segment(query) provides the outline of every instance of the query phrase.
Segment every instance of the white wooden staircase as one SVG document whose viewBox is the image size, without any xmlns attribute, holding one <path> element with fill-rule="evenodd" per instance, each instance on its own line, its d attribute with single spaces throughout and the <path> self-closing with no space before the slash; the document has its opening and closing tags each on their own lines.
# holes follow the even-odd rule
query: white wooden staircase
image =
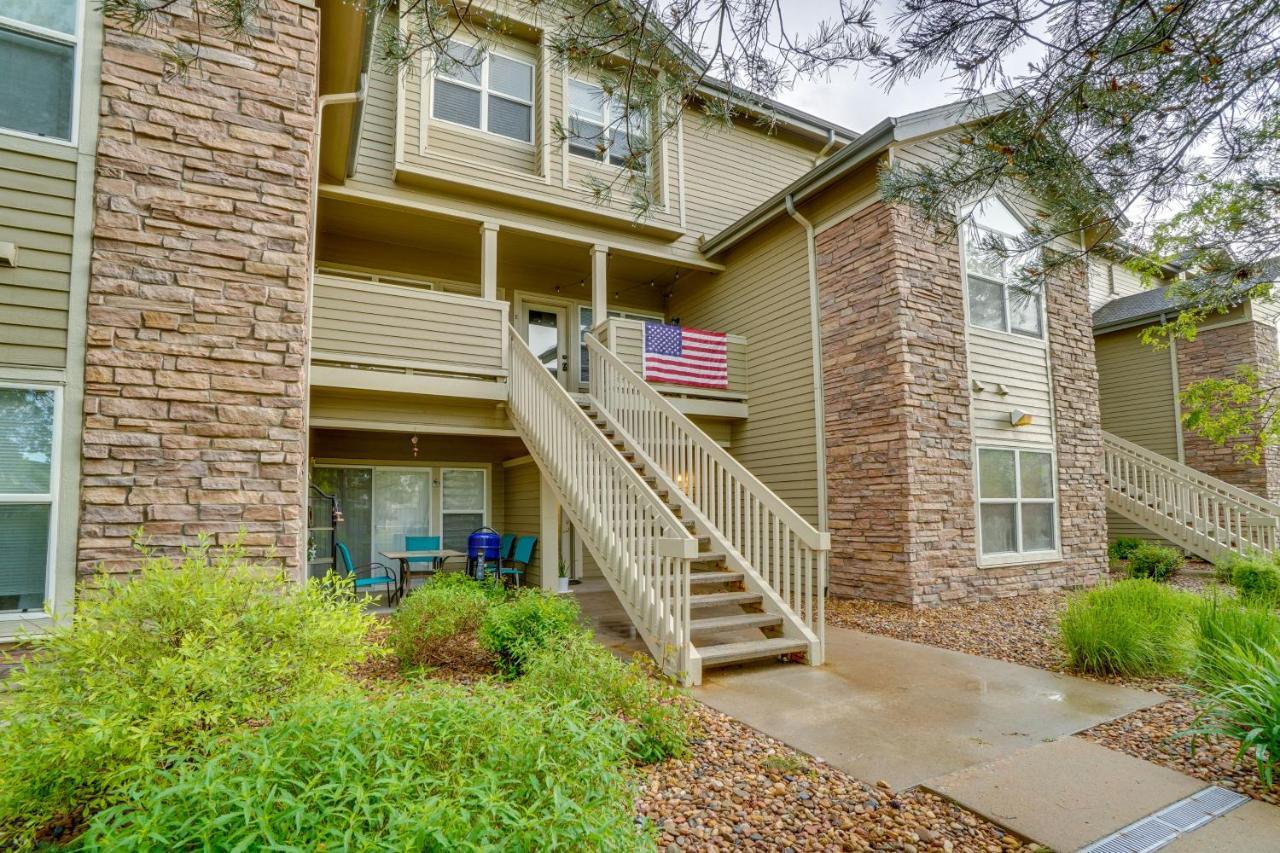
<svg viewBox="0 0 1280 853">
<path fill-rule="evenodd" d="M 700 684 L 703 668 L 746 661 L 800 659 L 814 666 L 821 663 L 828 535 L 815 530 L 590 334 L 587 339 L 591 362 L 591 390 L 586 402 L 576 402 L 545 369 L 512 328 L 509 402 L 512 419 L 550 486 L 646 644 L 663 669 L 688 684 Z"/>
<path fill-rule="evenodd" d="M 1142 526 L 1203 559 L 1212 561 L 1227 553 L 1274 552 L 1280 539 L 1280 505 L 1152 452 L 1104 431 L 1104 460 L 1107 508 Z"/>
</svg>

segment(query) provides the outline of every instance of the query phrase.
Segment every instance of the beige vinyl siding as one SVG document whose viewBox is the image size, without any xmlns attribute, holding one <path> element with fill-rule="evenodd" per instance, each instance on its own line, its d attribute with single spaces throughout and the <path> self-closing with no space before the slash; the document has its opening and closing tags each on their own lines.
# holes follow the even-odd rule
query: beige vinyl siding
<svg viewBox="0 0 1280 853">
<path fill-rule="evenodd" d="M 813 167 L 816 152 L 813 148 L 796 144 L 778 134 L 770 134 L 743 121 L 730 126 L 717 123 L 707 124 L 706 117 L 687 109 L 684 118 L 683 145 L 685 156 L 684 169 L 686 192 L 687 229 L 695 235 L 714 236 Z"/>
<path fill-rule="evenodd" d="M 531 461 L 509 466 L 499 466 L 497 469 L 504 484 L 504 511 L 500 518 L 499 531 L 504 534 L 540 536 L 540 472 L 537 464 Z M 534 548 L 533 558 L 524 582 L 535 587 L 541 583 L 541 558 L 542 544 L 540 540 L 538 546 Z"/>
<path fill-rule="evenodd" d="M 671 299 L 667 313 L 684 324 L 742 335 L 747 339 L 747 367 L 750 418 L 731 426 L 732 454 L 811 523 L 817 520 L 817 473 L 807 248 L 804 231 L 789 219 L 770 226 L 725 257 L 726 272 L 712 276 L 696 276 L 682 282 Z"/>
<path fill-rule="evenodd" d="M 1140 329 L 1127 329 L 1095 337 L 1095 346 L 1099 383 L 1101 423 L 1104 430 L 1174 460 L 1178 460 L 1173 378 L 1170 351 L 1143 345 L 1139 339 Z"/>
<path fill-rule="evenodd" d="M 1033 447 L 1047 447 L 1053 444 L 1052 415 L 1047 343 L 1026 337 L 970 326 L 968 330 L 968 355 L 971 380 L 982 385 L 984 390 L 971 389 L 972 434 L 977 443 Z M 1016 408 L 1032 415 L 1032 424 L 1015 428 L 1010 421 L 1010 411 Z M 997 386 L 1002 386 L 1007 393 L 1002 395 Z"/>
<path fill-rule="evenodd" d="M 1090 257 L 1088 264 L 1088 278 L 1090 290 L 1090 309 L 1095 310 L 1110 301 L 1138 293 L 1158 284 L 1154 281 L 1129 269 L 1125 266 L 1099 257 Z"/>
<path fill-rule="evenodd" d="M 491 402 L 379 392 L 370 392 L 314 387 L 311 394 L 310 419 L 312 426 L 320 428 L 397 430 L 413 433 L 463 433 L 476 430 L 481 434 L 514 435 L 514 430 L 503 409 Z"/>
<path fill-rule="evenodd" d="M 355 174 L 358 178 L 381 184 L 390 185 L 394 171 L 394 155 L 397 101 L 397 82 L 395 73 L 386 69 L 383 62 L 373 61 L 368 72 L 368 89 L 363 107 L 355 164 Z M 411 71 L 407 76 L 413 76 Z"/>
<path fill-rule="evenodd" d="M 730 421 L 704 417 L 693 417 L 689 419 L 714 441 L 726 449 L 731 449 L 733 423 Z"/>
<path fill-rule="evenodd" d="M 76 179 L 75 151 L 50 147 L 47 154 L 36 153 L 36 145 L 17 145 L 0 135 L 0 242 L 14 242 L 17 252 L 16 267 L 0 266 L 0 363 L 25 366 L 63 368 L 66 362 L 67 335 Z"/>
</svg>

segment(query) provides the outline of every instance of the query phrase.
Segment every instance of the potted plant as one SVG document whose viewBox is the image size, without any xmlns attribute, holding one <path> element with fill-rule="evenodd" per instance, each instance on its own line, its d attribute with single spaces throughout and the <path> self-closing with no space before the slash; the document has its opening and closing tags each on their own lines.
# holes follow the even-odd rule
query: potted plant
<svg viewBox="0 0 1280 853">
<path fill-rule="evenodd" d="M 568 593 L 570 580 L 567 566 L 564 561 L 560 561 L 558 569 L 558 593 Z"/>
</svg>

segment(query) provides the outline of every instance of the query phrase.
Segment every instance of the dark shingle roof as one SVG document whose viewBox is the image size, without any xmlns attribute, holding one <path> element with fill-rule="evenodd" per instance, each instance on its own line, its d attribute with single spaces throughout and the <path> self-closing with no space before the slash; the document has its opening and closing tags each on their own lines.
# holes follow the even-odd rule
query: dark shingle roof
<svg viewBox="0 0 1280 853">
<path fill-rule="evenodd" d="M 1156 317 L 1163 312 L 1174 312 L 1178 310 L 1175 301 L 1168 298 L 1168 287 L 1158 287 L 1127 296 L 1115 299 L 1098 308 L 1092 315 L 1094 329 L 1134 322 L 1143 319 Z"/>
</svg>

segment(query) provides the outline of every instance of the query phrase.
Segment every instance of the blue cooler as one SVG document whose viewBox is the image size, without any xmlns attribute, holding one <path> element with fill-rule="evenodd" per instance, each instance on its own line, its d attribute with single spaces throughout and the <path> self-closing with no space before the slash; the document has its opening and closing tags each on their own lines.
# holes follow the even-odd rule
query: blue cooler
<svg viewBox="0 0 1280 853">
<path fill-rule="evenodd" d="M 481 527 L 469 535 L 467 549 L 468 571 L 474 579 L 480 580 L 484 578 L 486 565 L 491 563 L 497 566 L 499 561 L 501 537 L 496 531 L 489 527 Z"/>
</svg>

